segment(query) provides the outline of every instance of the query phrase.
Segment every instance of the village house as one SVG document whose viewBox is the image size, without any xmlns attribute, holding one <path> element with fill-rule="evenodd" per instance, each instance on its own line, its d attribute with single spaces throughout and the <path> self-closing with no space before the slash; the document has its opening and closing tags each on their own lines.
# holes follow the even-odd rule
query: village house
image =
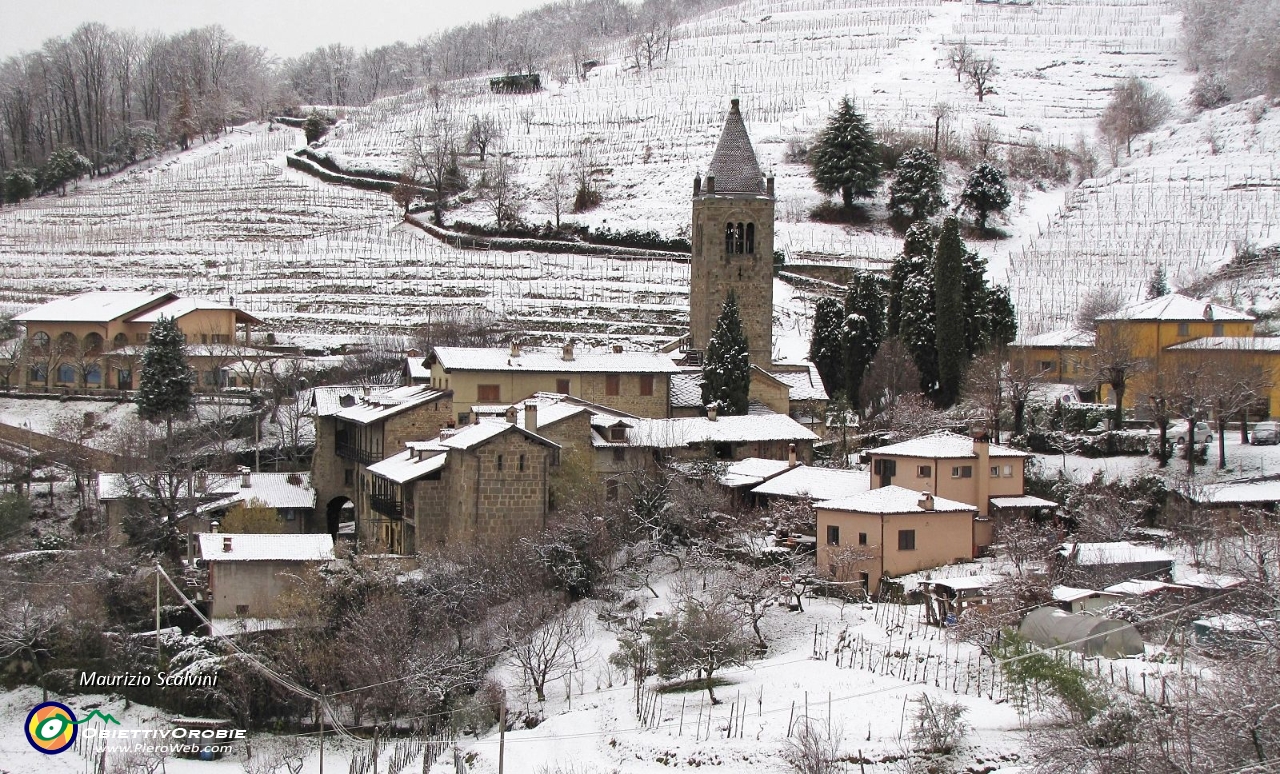
<svg viewBox="0 0 1280 774">
<path fill-rule="evenodd" d="M 159 501 L 178 514 L 184 532 L 189 525 L 191 532 L 209 532 L 213 521 L 242 518 L 259 525 L 272 524 L 271 531 L 282 533 L 300 533 L 322 531 L 324 525 L 315 520 L 316 491 L 311 484 L 311 474 L 307 472 L 252 472 L 246 467 L 230 473 L 193 472 L 189 479 L 172 480 L 139 473 L 102 473 L 97 476 L 97 497 L 103 508 L 109 541 L 119 546 L 127 540 L 121 523 L 129 510 L 153 507 Z"/>
<path fill-rule="evenodd" d="M 544 530 L 548 520 L 550 478 L 561 447 L 515 422 L 489 419 L 461 428 L 445 428 L 431 440 L 409 441 L 401 451 L 363 469 L 360 475 L 360 495 L 356 500 L 357 530 L 362 541 L 373 541 L 393 554 L 411 554 L 438 547 L 509 541 Z"/>
<path fill-rule="evenodd" d="M 754 365 L 750 367 L 749 413 L 775 413 L 787 415 L 812 429 L 824 425 L 829 396 L 815 366 L 807 362 L 798 364 L 772 364 L 769 371 Z M 686 370 L 671 377 L 671 417 L 702 417 L 706 410 L 702 395 L 703 378 L 700 370 Z"/>
<path fill-rule="evenodd" d="M 1074 584 L 1079 583 L 1117 593 L 1133 591 L 1139 587 L 1107 588 L 1113 584 L 1135 581 L 1172 581 L 1174 558 L 1169 552 L 1155 546 L 1124 541 L 1111 542 L 1093 542 L 1067 543 L 1060 546 L 1055 555 L 1059 573 Z"/>
<path fill-rule="evenodd" d="M 342 525 L 353 523 L 365 495 L 359 485 L 369 466 L 403 450 L 407 442 L 433 437 L 454 422 L 452 393 L 422 385 L 370 388 L 361 386 L 319 387 L 311 391 L 310 407 L 315 427 L 315 448 L 312 461 L 312 478 L 316 487 L 317 505 L 324 507 L 324 522 L 316 529 L 337 536 Z"/>
<path fill-rule="evenodd" d="M 1011 364 L 1022 373 L 1037 375 L 1046 382 L 1075 385 L 1081 389 L 1083 400 L 1094 400 L 1097 381 L 1092 356 L 1096 340 L 1095 332 L 1073 328 L 1029 336 L 1021 336 L 1010 345 L 1009 356 Z"/>
<path fill-rule="evenodd" d="M 817 559 L 819 572 L 838 582 L 861 584 L 870 595 L 878 594 L 884 579 L 971 559 L 975 556 L 975 506 L 894 485 L 886 485 L 847 498 L 817 503 Z"/>
<path fill-rule="evenodd" d="M 295 585 L 304 572 L 318 568 L 334 560 L 333 538 L 326 534 L 233 534 L 205 533 L 198 536 L 198 564 L 207 572 L 206 597 L 209 607 L 209 618 L 217 625 L 230 619 L 254 619 L 268 622 L 280 614 L 278 603 L 281 594 Z"/>
<path fill-rule="evenodd" d="M 118 291 L 99 291 L 55 299 L 12 318 L 25 327 L 25 363 L 18 386 L 26 389 L 129 390 L 137 389 L 137 367 L 153 325 L 161 316 L 175 319 L 186 340 L 188 361 L 197 374 L 197 389 L 212 390 L 226 385 L 225 366 L 237 361 L 274 357 L 272 353 L 249 346 L 253 326 L 262 324 L 259 319 L 231 305 L 202 298 L 181 297 L 173 293 Z"/>
<path fill-rule="evenodd" d="M 430 370 L 429 387 L 451 391 L 458 406 L 456 421 L 459 426 L 473 423 L 474 417 L 467 407 L 474 405 L 509 404 L 539 392 L 562 393 L 637 416 L 666 418 L 669 414 L 670 377 L 679 370 L 669 357 L 657 352 L 626 351 L 619 344 L 604 351 L 582 351 L 570 340 L 558 352 L 523 348 L 514 343 L 509 349 L 491 348 L 434 347 L 423 365 Z"/>
</svg>

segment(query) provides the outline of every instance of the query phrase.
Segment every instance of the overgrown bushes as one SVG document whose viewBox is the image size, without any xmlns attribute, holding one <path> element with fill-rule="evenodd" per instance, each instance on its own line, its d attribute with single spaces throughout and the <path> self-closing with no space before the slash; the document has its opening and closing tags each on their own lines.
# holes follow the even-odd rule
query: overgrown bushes
<svg viewBox="0 0 1280 774">
<path fill-rule="evenodd" d="M 1072 435 L 1057 431 L 1032 431 L 1025 436 L 1025 446 L 1031 451 L 1043 454 L 1074 454 L 1085 457 L 1094 458 L 1129 455 L 1141 455 L 1149 453 L 1151 438 L 1143 432 L 1109 431 L 1095 435 Z"/>
</svg>

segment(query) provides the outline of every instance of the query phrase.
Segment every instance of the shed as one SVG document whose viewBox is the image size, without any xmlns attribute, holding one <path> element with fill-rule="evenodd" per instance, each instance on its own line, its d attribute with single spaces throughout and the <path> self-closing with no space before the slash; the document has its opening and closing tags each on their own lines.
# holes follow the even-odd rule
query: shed
<svg viewBox="0 0 1280 774">
<path fill-rule="evenodd" d="M 1055 604 L 1067 612 L 1072 613 L 1090 612 L 1103 609 L 1117 603 L 1123 596 L 1117 593 L 1058 585 L 1051 590 Z"/>
<path fill-rule="evenodd" d="M 1044 648 L 1063 646 L 1086 655 L 1114 658 L 1138 655 L 1144 653 L 1144 643 L 1136 629 L 1128 622 L 1085 615 L 1068 613 L 1055 607 L 1040 607 L 1030 612 L 1019 627 L 1019 633 L 1031 642 Z"/>
</svg>

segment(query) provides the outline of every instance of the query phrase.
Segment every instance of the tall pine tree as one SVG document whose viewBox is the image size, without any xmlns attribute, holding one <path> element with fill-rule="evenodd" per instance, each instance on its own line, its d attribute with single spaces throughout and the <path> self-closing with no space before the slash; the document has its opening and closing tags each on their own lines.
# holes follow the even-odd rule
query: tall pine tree
<svg viewBox="0 0 1280 774">
<path fill-rule="evenodd" d="M 704 405 L 716 405 L 719 413 L 727 415 L 743 415 L 747 413 L 750 380 L 748 340 L 743 330 L 734 292 L 730 291 L 708 343 L 703 369 L 703 381 L 702 394 Z"/>
<path fill-rule="evenodd" d="M 808 358 L 813 362 L 819 373 L 829 394 L 833 396 L 844 391 L 844 371 L 842 366 L 844 359 L 843 340 L 842 335 L 843 311 L 840 303 L 836 298 L 824 297 L 818 301 L 815 308 L 813 329 Z"/>
<path fill-rule="evenodd" d="M 891 268 L 889 283 L 889 297 L 887 319 L 887 336 L 896 336 L 901 334 L 902 304 L 905 284 L 910 277 L 928 274 L 931 278 L 934 237 L 931 225 L 924 222 L 915 222 L 907 229 L 902 253 L 894 262 Z"/>
<path fill-rule="evenodd" d="M 854 198 L 872 198 L 880 182 L 881 170 L 875 138 L 865 117 L 858 113 L 850 99 L 845 96 L 818 137 L 809 155 L 812 176 L 819 191 L 826 194 L 840 193 L 844 206 L 851 208 Z"/>
<path fill-rule="evenodd" d="M 963 316 L 966 362 L 985 349 L 990 337 L 990 310 L 989 291 L 985 277 L 987 265 L 986 260 L 976 252 L 967 250 L 961 239 L 962 262 Z"/>
<path fill-rule="evenodd" d="M 1017 316 L 1008 287 L 1004 286 L 996 286 L 988 291 L 989 344 L 993 347 L 1000 348 L 1006 347 L 1016 339 L 1018 330 Z"/>
<path fill-rule="evenodd" d="M 949 216 L 944 221 L 935 256 L 934 282 L 936 290 L 936 328 L 935 337 L 938 365 L 938 380 L 934 400 L 941 407 L 950 407 L 958 398 L 965 365 L 968 361 L 967 336 L 965 320 L 965 290 L 964 275 L 965 249 L 960 236 L 958 219 Z"/>
<path fill-rule="evenodd" d="M 894 179 L 889 188 L 889 208 L 896 215 L 918 221 L 932 216 L 946 204 L 943 188 L 943 172 L 937 156 L 921 148 L 912 148 L 902 155 L 894 169 Z"/>
<path fill-rule="evenodd" d="M 860 407 L 860 395 L 863 378 L 878 349 L 884 333 L 885 300 L 878 279 L 869 273 L 860 271 L 854 273 L 845 302 L 842 335 L 844 362 L 844 388 L 848 401 L 856 407 Z"/>
<path fill-rule="evenodd" d="M 173 421 L 188 416 L 192 408 L 195 374 L 187 362 L 185 351 L 185 338 L 173 318 L 162 316 L 152 325 L 147 345 L 142 353 L 139 384 L 136 400 L 139 416 L 150 422 L 166 422 L 168 435 L 171 439 Z"/>
</svg>

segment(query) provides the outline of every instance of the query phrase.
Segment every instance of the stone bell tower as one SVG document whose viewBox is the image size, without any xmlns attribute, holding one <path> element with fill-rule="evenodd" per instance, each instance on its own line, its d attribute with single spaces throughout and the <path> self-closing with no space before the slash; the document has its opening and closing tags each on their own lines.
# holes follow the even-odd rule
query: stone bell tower
<svg viewBox="0 0 1280 774">
<path fill-rule="evenodd" d="M 735 294 L 748 344 L 751 363 L 766 368 L 771 364 L 773 315 L 773 255 L 775 202 L 773 177 L 763 178 L 739 109 L 739 100 L 734 98 L 705 178 L 695 178 L 692 202 L 692 241 L 690 305 L 690 349 L 704 352 L 729 291 Z"/>
</svg>

